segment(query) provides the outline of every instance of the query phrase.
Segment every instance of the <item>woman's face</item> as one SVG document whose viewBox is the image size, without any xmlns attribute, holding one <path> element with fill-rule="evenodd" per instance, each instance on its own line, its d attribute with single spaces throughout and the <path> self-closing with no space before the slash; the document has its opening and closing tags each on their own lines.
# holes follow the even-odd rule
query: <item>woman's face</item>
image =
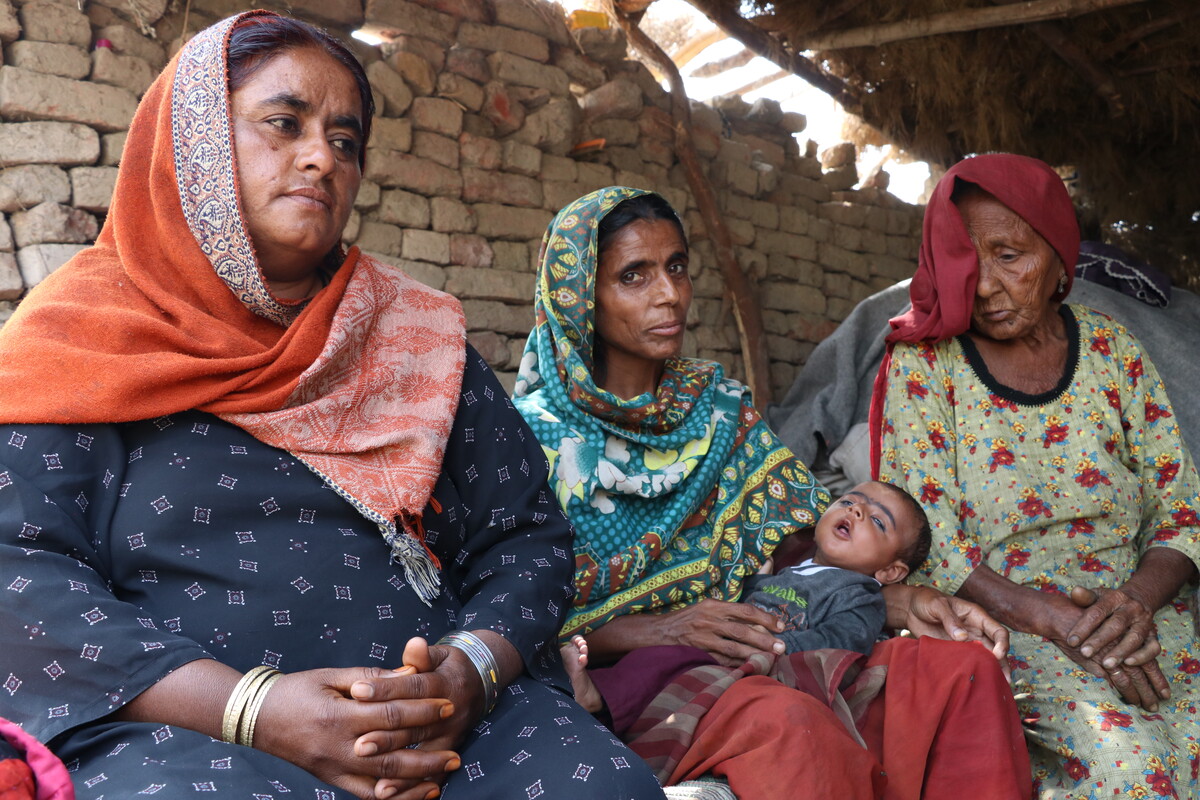
<svg viewBox="0 0 1200 800">
<path fill-rule="evenodd" d="M 233 130 L 242 212 L 262 270 L 273 292 L 280 297 L 306 297 L 317 290 L 316 271 L 326 256 L 336 246 L 349 217 L 361 179 L 358 156 L 362 143 L 361 101 L 355 80 L 346 68 L 317 47 L 304 47 L 279 51 L 232 94 Z"/>
<path fill-rule="evenodd" d="M 676 226 L 666 219 L 649 221 L 638 219 L 624 226 L 614 234 L 600 254 L 595 289 L 596 315 L 596 336 L 603 346 L 606 374 L 611 377 L 619 371 L 651 365 L 657 368 L 681 351 L 687 315 L 692 297 L 692 284 L 688 269 L 688 249 Z"/>
<path fill-rule="evenodd" d="M 956 203 L 968 230 L 979 260 L 979 274 L 972 316 L 972 331 L 993 340 L 1009 340 L 1027 336 L 1056 313 L 1056 305 L 1050 301 L 1063 270 L 1059 257 L 1050 245 L 1021 217 L 990 195 L 971 194 Z"/>
</svg>

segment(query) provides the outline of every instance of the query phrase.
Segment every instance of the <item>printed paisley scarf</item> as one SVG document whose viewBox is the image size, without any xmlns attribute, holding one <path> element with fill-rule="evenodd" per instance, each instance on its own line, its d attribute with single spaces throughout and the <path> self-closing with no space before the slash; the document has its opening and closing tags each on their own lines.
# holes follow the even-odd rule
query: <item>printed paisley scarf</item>
<svg viewBox="0 0 1200 800">
<path fill-rule="evenodd" d="M 271 295 L 241 216 L 225 57 L 230 31 L 238 23 L 270 12 L 254 11 L 226 19 L 193 37 L 147 91 L 130 127 L 110 212 L 98 240 L 32 290 L 0 334 L 0 420 L 11 423 L 108 423 L 149 419 L 189 409 L 211 412 L 245 429 L 258 440 L 292 453 L 379 527 L 412 587 L 428 603 L 439 591 L 438 565 L 422 541 L 419 521 L 436 482 L 457 406 L 465 355 L 465 326 L 459 302 L 351 249 L 329 283 L 308 301 L 283 301 Z"/>
<path fill-rule="evenodd" d="M 598 262 L 597 225 L 618 203 L 648 192 L 611 186 L 582 197 L 559 211 L 544 237 L 535 292 L 535 326 L 526 343 L 515 390 L 515 403 L 538 437 L 549 460 L 556 496 L 575 527 L 576 599 L 562 635 L 590 631 L 623 614 L 682 607 L 707 597 L 736 601 L 745 576 L 753 573 L 786 534 L 813 524 L 830 500 L 826 491 L 759 418 L 746 387 L 726 378 L 716 362 L 678 358 L 668 360 L 658 390 L 626 401 L 598 387 L 593 377 L 594 289 Z"/>
</svg>

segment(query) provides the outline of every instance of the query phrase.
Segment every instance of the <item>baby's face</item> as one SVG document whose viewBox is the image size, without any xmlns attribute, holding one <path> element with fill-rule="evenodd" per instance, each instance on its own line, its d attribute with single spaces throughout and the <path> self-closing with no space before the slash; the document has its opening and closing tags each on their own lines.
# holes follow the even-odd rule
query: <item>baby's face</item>
<svg viewBox="0 0 1200 800">
<path fill-rule="evenodd" d="M 873 576 L 882 583 L 891 583 L 903 579 L 908 573 L 898 555 L 914 541 L 918 526 L 911 509 L 893 488 L 874 482 L 859 485 L 832 503 L 815 527 L 815 541 L 818 551 L 814 561 L 820 564 L 838 567 Z M 895 565 L 901 563 L 902 572 L 897 576 Z"/>
</svg>

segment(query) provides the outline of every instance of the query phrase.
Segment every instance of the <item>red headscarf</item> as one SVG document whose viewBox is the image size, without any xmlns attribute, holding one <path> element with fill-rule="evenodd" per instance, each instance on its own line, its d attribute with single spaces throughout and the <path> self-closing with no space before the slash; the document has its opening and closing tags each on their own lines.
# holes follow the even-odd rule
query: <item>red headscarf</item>
<svg viewBox="0 0 1200 800">
<path fill-rule="evenodd" d="M 131 124 L 110 211 L 96 245 L 81 252 L 30 292 L 0 335 L 0 423 L 105 423 L 149 419 L 194 408 L 219 415 L 265 443 L 291 452 L 380 528 L 414 588 L 427 600 L 437 592 L 436 560 L 422 545 L 419 521 L 436 482 L 457 407 L 465 358 L 465 323 L 458 301 L 352 249 L 327 285 L 308 301 L 275 299 L 262 274 L 241 213 L 226 67 L 230 31 L 239 23 L 271 12 L 252 11 L 224 20 L 191 38 L 148 90 Z"/>
<path fill-rule="evenodd" d="M 1050 244 L 1062 261 L 1067 280 L 1064 289 L 1052 297 L 1060 301 L 1070 292 L 1081 238 L 1072 203 L 1061 178 L 1048 165 L 1038 159 L 1012 154 L 989 154 L 966 159 L 950 169 L 939 182 L 925 210 L 918 267 L 910 286 L 911 310 L 889 321 L 892 329 L 886 338 L 887 350 L 875 380 L 870 413 L 872 474 L 878 476 L 883 405 L 894 342 L 940 341 L 965 332 L 969 328 L 974 304 L 979 265 L 976 250 L 960 214 L 951 197 L 959 181 L 975 184 L 1016 213 Z"/>
</svg>

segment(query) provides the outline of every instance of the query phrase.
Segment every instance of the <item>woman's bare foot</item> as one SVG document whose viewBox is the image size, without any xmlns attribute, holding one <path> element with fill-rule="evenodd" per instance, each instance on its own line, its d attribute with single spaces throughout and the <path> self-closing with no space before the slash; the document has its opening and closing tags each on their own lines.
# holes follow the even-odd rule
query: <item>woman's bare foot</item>
<svg viewBox="0 0 1200 800">
<path fill-rule="evenodd" d="M 588 647 L 584 636 L 574 635 L 568 644 L 562 646 L 560 652 L 574 691 L 576 701 L 586 710 L 594 714 L 603 708 L 603 699 L 598 690 L 586 671 L 588 660 Z"/>
</svg>

